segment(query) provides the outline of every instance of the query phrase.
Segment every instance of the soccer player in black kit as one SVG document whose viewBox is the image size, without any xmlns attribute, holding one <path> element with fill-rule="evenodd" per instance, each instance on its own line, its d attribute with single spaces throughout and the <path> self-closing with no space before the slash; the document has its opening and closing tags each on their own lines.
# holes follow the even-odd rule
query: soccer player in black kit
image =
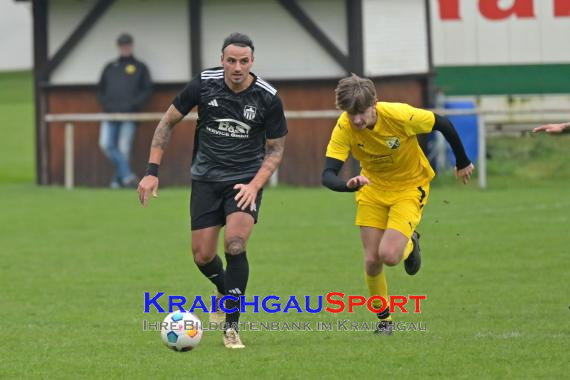
<svg viewBox="0 0 570 380">
<path fill-rule="evenodd" d="M 158 125 L 154 134 L 146 174 L 138 186 L 139 199 L 143 206 L 147 205 L 150 194 L 156 197 L 159 183 L 158 169 L 173 128 L 193 107 L 198 106 L 198 118 L 191 171 L 192 187 L 190 206 L 192 237 L 192 249 L 194 260 L 199 269 L 217 288 L 218 296 L 227 295 L 235 296 L 237 300 L 228 299 L 225 305 L 226 309 L 239 308 L 239 296 L 245 294 L 249 272 L 246 250 L 247 241 L 257 220 L 261 202 L 263 187 L 280 164 L 284 149 L 285 137 L 288 131 L 281 100 L 272 86 L 250 71 L 254 60 L 254 47 L 250 37 L 240 33 L 233 33 L 223 41 L 221 61 L 222 67 L 206 69 L 197 76 L 178 94 Z M 240 311 L 225 315 L 224 345 L 229 348 L 244 348 L 237 330 Z M 226 262 L 225 271 L 221 259 L 217 254 L 218 233 L 225 224 L 224 243 Z M 217 315 L 210 312 L 211 321 Z"/>
</svg>

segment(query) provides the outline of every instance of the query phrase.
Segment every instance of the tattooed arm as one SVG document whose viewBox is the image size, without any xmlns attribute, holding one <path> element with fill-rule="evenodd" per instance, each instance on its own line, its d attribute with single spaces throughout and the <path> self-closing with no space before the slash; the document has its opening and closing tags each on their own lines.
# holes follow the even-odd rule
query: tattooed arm
<svg viewBox="0 0 570 380">
<path fill-rule="evenodd" d="M 261 167 L 255 177 L 250 183 L 258 190 L 262 188 L 276 170 L 281 162 L 284 150 L 285 140 L 285 136 L 275 139 L 268 139 L 266 142 L 266 153 Z"/>
<path fill-rule="evenodd" d="M 164 151 L 170 139 L 174 126 L 184 117 L 172 104 L 163 116 L 155 130 L 155 132 L 152 140 L 149 161 L 151 163 L 160 164 L 161 162 Z"/>
<path fill-rule="evenodd" d="M 164 151 L 170 139 L 174 127 L 179 121 L 183 119 L 184 115 L 179 112 L 172 104 L 159 122 L 154 134 L 151 145 L 149 161 L 149 169 L 151 165 L 156 165 L 156 169 L 160 165 Z M 147 204 L 150 193 L 156 198 L 159 184 L 157 175 L 148 173 L 151 170 L 147 170 L 147 174 L 143 178 L 140 182 L 137 191 L 139 195 L 139 200 L 145 208 Z"/>
<path fill-rule="evenodd" d="M 252 181 L 248 184 L 238 184 L 233 187 L 239 191 L 235 198 L 238 202 L 238 206 L 243 210 L 248 207 L 252 210 L 256 209 L 255 202 L 258 191 L 264 186 L 271 176 L 277 169 L 282 159 L 284 150 L 285 140 L 285 136 L 275 139 L 268 139 L 266 142 L 266 153 L 261 167 Z"/>
</svg>

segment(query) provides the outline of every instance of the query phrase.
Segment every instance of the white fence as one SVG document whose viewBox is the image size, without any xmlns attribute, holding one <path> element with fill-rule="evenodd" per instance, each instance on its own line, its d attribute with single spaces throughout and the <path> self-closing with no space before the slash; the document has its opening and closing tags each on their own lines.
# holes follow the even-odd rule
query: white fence
<svg viewBox="0 0 570 380">
<path fill-rule="evenodd" d="M 483 189 L 487 187 L 486 150 L 487 123 L 510 125 L 528 125 L 535 126 L 539 124 L 570 120 L 570 115 L 567 110 L 520 110 L 515 112 L 502 110 L 483 110 L 479 109 L 463 110 L 433 109 L 433 111 L 441 115 L 477 115 L 478 154 L 478 160 L 477 170 L 479 187 Z M 45 119 L 46 123 L 64 123 L 65 129 L 64 140 L 64 184 L 67 189 L 72 189 L 74 185 L 74 154 L 73 147 L 75 122 L 99 122 L 107 120 L 118 121 L 122 120 L 145 121 L 159 121 L 163 114 L 159 113 L 115 113 L 111 114 L 97 113 L 95 114 L 46 114 Z M 339 110 L 312 110 L 308 111 L 285 111 L 286 119 L 327 119 L 336 120 L 339 115 Z M 185 119 L 197 120 L 197 113 L 189 113 Z M 276 185 L 278 176 L 274 175 L 271 180 L 270 185 Z"/>
<path fill-rule="evenodd" d="M 45 123 L 64 123 L 64 187 L 71 190 L 74 186 L 74 135 L 75 123 L 80 122 L 124 121 L 153 121 L 158 122 L 162 117 L 164 113 L 116 113 L 108 114 L 104 113 L 88 114 L 49 114 L 45 115 Z M 339 116 L 339 111 L 335 110 L 324 110 L 312 111 L 286 111 L 285 115 L 287 119 L 337 119 Z M 270 186 L 277 186 L 278 170 L 271 177 L 269 182 Z M 197 120 L 197 113 L 193 112 L 186 115 L 185 120 Z"/>
</svg>

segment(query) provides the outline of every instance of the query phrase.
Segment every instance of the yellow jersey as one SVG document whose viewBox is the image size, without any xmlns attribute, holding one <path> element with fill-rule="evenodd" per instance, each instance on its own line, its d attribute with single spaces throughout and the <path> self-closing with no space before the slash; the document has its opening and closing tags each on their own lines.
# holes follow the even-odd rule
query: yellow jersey
<svg viewBox="0 0 570 380">
<path fill-rule="evenodd" d="M 362 169 L 361 174 L 371 180 L 372 184 L 385 189 L 399 190 L 405 188 L 425 184 L 432 180 L 435 174 L 419 145 L 416 135 L 431 132 L 436 119 L 432 112 L 401 103 L 377 102 L 376 109 L 378 118 L 372 129 L 357 130 L 351 127 L 347 112 L 342 112 L 333 131 L 325 156 L 343 161 L 347 160 L 349 152 L 359 161 Z"/>
</svg>

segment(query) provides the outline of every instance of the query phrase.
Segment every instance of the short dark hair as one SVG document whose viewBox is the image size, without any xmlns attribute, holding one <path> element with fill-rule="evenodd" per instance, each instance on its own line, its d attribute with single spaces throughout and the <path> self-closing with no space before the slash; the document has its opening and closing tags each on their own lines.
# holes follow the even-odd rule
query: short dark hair
<svg viewBox="0 0 570 380">
<path fill-rule="evenodd" d="M 236 32 L 234 32 L 224 39 L 224 41 L 221 49 L 222 53 L 227 46 L 232 44 L 243 47 L 250 47 L 253 54 L 254 50 L 254 46 L 252 41 L 250 37 L 242 33 Z"/>
<path fill-rule="evenodd" d="M 126 33 L 122 33 L 117 39 L 117 45 L 132 45 L 133 43 L 133 38 L 130 34 Z"/>
<path fill-rule="evenodd" d="M 351 114 L 357 114 L 362 113 L 376 102 L 377 98 L 376 90 L 373 82 L 369 79 L 360 77 L 353 73 L 351 76 L 340 80 L 335 90 L 336 98 L 336 105 L 339 110 L 345 111 Z"/>
</svg>

